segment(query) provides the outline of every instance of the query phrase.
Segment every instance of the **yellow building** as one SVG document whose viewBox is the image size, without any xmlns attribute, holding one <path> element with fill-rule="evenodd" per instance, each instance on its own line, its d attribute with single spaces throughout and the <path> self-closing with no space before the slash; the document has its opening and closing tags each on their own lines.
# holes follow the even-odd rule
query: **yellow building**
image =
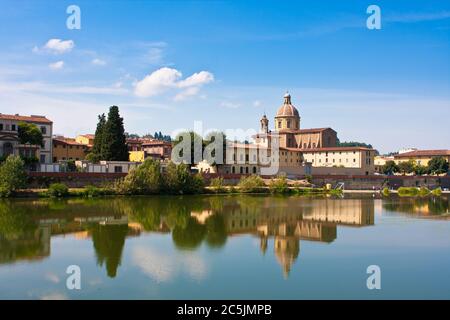
<svg viewBox="0 0 450 320">
<path fill-rule="evenodd" d="M 76 139 L 71 138 L 59 137 L 53 137 L 53 162 L 63 161 L 68 160 L 81 160 L 85 159 L 85 157 L 89 150 L 89 146 L 78 142 L 77 143 Z"/>
<path fill-rule="evenodd" d="M 409 152 L 401 153 L 394 156 L 394 160 L 397 164 L 402 162 L 406 162 L 411 160 L 415 161 L 416 165 L 420 165 L 427 166 L 430 160 L 435 157 L 441 157 L 445 158 L 450 163 L 450 150 L 416 150 Z"/>
<path fill-rule="evenodd" d="M 134 162 L 143 162 L 145 159 L 146 155 L 145 151 L 129 151 L 129 161 Z"/>
<path fill-rule="evenodd" d="M 76 142 L 80 144 L 91 146 L 93 146 L 94 142 L 95 136 L 94 134 L 86 134 L 82 135 L 78 135 L 75 139 Z"/>
</svg>

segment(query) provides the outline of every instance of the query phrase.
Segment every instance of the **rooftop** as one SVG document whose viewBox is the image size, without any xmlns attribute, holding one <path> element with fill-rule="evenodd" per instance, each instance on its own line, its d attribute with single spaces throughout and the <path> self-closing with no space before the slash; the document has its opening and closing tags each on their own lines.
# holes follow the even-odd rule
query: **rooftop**
<svg viewBox="0 0 450 320">
<path fill-rule="evenodd" d="M 394 155 L 394 158 L 400 158 L 426 156 L 432 157 L 435 156 L 450 156 L 450 150 L 442 149 L 444 150 L 417 150 Z"/>
<path fill-rule="evenodd" d="M 7 120 L 11 120 L 29 122 L 43 123 L 48 124 L 52 124 L 52 121 L 48 119 L 44 116 L 36 115 L 25 116 L 17 114 L 13 115 L 5 114 L 0 113 L 0 119 Z"/>
</svg>

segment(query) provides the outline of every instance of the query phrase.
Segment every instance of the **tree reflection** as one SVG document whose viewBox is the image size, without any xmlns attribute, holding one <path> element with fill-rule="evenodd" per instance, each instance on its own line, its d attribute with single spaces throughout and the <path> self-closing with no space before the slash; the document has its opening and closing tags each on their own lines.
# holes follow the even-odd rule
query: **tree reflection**
<svg viewBox="0 0 450 320">
<path fill-rule="evenodd" d="M 97 263 L 101 266 L 106 265 L 107 275 L 112 278 L 116 277 L 118 267 L 121 263 L 122 253 L 128 231 L 128 225 L 101 225 L 97 224 L 92 227 L 91 231 L 93 243 L 97 259 Z"/>
<path fill-rule="evenodd" d="M 197 222 L 196 218 L 189 217 L 185 226 L 177 225 L 172 231 L 172 238 L 175 245 L 180 249 L 194 249 L 200 245 L 204 238 L 206 233 L 206 229 L 205 226 Z"/>
</svg>

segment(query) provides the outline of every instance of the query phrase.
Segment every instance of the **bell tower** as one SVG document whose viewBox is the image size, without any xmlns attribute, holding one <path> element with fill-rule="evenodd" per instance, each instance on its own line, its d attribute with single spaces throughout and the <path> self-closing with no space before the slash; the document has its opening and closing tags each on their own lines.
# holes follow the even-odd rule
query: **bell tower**
<svg viewBox="0 0 450 320">
<path fill-rule="evenodd" d="M 269 131 L 269 121 L 265 114 L 264 114 L 260 121 L 260 133 L 268 133 Z"/>
</svg>

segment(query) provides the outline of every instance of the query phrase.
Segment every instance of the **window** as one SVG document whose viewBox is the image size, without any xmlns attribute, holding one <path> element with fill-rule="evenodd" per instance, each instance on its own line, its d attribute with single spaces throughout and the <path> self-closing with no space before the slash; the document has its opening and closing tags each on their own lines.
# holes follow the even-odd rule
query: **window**
<svg viewBox="0 0 450 320">
<path fill-rule="evenodd" d="M 47 132 L 46 127 L 45 126 L 41 126 L 41 128 L 40 128 L 43 135 L 44 133 L 44 136 Z"/>
<path fill-rule="evenodd" d="M 287 120 L 287 128 L 290 128 L 290 120 Z"/>
<path fill-rule="evenodd" d="M 281 121 L 278 121 L 278 128 L 281 128 Z"/>
<path fill-rule="evenodd" d="M 256 167 L 253 167 L 253 172 L 255 175 L 257 170 Z"/>
<path fill-rule="evenodd" d="M 114 166 L 114 172 L 117 173 L 122 173 L 122 166 Z"/>
<path fill-rule="evenodd" d="M 40 155 L 40 163 L 45 163 L 46 161 L 46 156 L 44 155 Z"/>
<path fill-rule="evenodd" d="M 356 161 L 355 157 L 353 160 L 354 164 Z"/>
<path fill-rule="evenodd" d="M 246 168 L 246 174 L 250 173 L 249 172 L 249 168 L 247 166 Z"/>
<path fill-rule="evenodd" d="M 4 130 L 3 129 L 3 123 L 0 123 L 0 131 Z"/>
<path fill-rule="evenodd" d="M 12 131 L 16 131 L 16 125 L 14 124 L 13 123 L 11 129 L 12 127 Z"/>
<path fill-rule="evenodd" d="M 240 167 L 240 174 L 243 174 L 243 167 Z"/>
<path fill-rule="evenodd" d="M 233 165 L 232 170 L 233 175 L 235 172 L 235 167 Z"/>
</svg>

